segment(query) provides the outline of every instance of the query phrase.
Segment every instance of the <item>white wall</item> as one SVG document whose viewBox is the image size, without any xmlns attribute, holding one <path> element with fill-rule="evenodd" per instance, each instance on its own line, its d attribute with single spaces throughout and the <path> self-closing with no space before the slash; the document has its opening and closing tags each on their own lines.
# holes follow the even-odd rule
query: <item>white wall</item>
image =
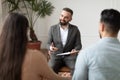
<svg viewBox="0 0 120 80">
<path fill-rule="evenodd" d="M 52 15 L 47 17 L 43 19 L 42 18 L 38 20 L 37 24 L 36 22 L 35 31 L 36 33 L 38 38 L 42 41 L 42 48 L 45 48 L 46 47 L 48 32 L 49 27 L 54 24 L 58 23 L 59 19 L 60 11 L 61 13 L 62 8 L 67 7 L 68 7 L 74 10 L 73 19 L 71 22 L 73 24 L 77 25 L 81 33 L 81 36 L 83 47 L 86 47 L 94 43 L 98 40 L 99 40 L 98 28 L 99 24 L 99 20 L 101 11 L 106 8 L 114 8 L 119 10 L 120 12 L 120 0 L 73 0 L 75 1 L 71 0 L 50 0 L 48 1 L 52 2 L 55 8 L 55 9 Z M 3 15 L 4 17 L 5 10 L 3 6 L 4 11 L 3 9 Z M 1 13 L 1 8 L 0 10 L 0 15 Z"/>
<path fill-rule="evenodd" d="M 71 22 L 73 24 L 77 25 L 81 33 L 81 35 L 83 47 L 86 47 L 94 43 L 99 40 L 99 36 L 98 31 L 99 22 L 100 14 L 103 9 L 110 8 L 114 8 L 119 10 L 120 12 L 120 0 L 73 0 L 75 1 L 71 0 L 48 0 L 52 2 L 55 7 L 54 13 L 49 17 L 47 17 L 41 24 L 43 25 L 39 25 L 39 28 L 37 28 L 38 34 L 37 32 L 39 39 L 43 41 L 42 47 L 45 47 L 47 39 L 48 30 L 51 25 L 58 23 L 59 19 L 60 11 L 61 13 L 62 8 L 67 7 L 68 7 L 74 10 L 73 19 Z"/>
</svg>

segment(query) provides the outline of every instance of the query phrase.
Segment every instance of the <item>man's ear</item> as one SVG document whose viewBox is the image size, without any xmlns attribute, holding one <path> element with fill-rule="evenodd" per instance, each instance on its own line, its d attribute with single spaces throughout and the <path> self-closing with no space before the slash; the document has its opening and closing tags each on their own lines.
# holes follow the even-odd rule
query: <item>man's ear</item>
<svg viewBox="0 0 120 80">
<path fill-rule="evenodd" d="M 72 17 L 71 17 L 69 21 L 73 20 L 72 19 Z"/>
<path fill-rule="evenodd" d="M 100 22 L 100 30 L 102 33 L 105 29 L 105 27 L 104 23 Z"/>
</svg>

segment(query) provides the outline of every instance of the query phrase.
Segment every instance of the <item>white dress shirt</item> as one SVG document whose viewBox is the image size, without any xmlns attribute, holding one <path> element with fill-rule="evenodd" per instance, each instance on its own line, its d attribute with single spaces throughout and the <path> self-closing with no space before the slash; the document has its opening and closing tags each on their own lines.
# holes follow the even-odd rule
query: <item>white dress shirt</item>
<svg viewBox="0 0 120 80">
<path fill-rule="evenodd" d="M 63 29 L 60 25 L 60 28 L 61 40 L 64 47 L 67 41 L 68 31 L 68 26 L 67 26 Z"/>
</svg>

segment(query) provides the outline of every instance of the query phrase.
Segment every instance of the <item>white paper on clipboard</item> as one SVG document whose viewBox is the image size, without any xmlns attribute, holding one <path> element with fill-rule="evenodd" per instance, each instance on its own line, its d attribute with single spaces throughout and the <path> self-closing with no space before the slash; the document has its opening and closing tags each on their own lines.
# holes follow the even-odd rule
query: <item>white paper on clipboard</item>
<svg viewBox="0 0 120 80">
<path fill-rule="evenodd" d="M 67 55 L 72 54 L 70 52 L 67 52 L 63 53 L 57 54 L 57 56 Z"/>
</svg>

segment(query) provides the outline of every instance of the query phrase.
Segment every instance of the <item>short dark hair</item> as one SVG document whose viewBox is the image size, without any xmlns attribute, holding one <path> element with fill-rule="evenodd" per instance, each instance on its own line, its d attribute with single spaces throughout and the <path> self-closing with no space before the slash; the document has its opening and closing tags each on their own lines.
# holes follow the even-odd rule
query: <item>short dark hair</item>
<svg viewBox="0 0 120 80">
<path fill-rule="evenodd" d="M 114 9 L 106 9 L 101 12 L 101 17 L 100 21 L 105 23 L 107 26 L 108 31 L 112 32 L 113 33 L 118 33 L 118 32 L 120 28 L 120 12 Z"/>
<path fill-rule="evenodd" d="M 64 9 L 63 7 L 63 10 L 68 12 L 72 14 L 70 15 L 73 15 L 73 10 L 69 8 L 65 7 Z"/>
</svg>

